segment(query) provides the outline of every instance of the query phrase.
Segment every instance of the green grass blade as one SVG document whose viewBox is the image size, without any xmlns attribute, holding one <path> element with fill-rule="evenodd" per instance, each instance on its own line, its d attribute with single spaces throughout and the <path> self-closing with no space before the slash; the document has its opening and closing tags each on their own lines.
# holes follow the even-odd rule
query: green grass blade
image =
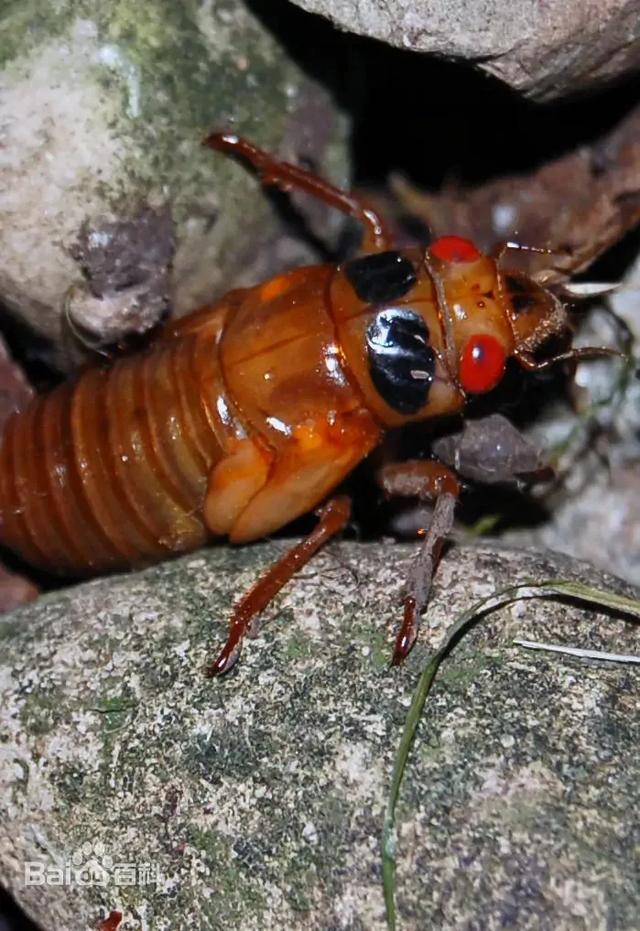
<svg viewBox="0 0 640 931">
<path fill-rule="evenodd" d="M 466 631 L 479 619 L 490 612 L 513 602 L 530 598 L 563 598 L 607 609 L 620 615 L 640 620 L 640 600 L 598 589 L 576 582 L 559 579 L 551 579 L 540 582 L 527 582 L 499 590 L 479 601 L 458 616 L 445 635 L 442 643 L 438 649 L 429 659 L 418 681 L 406 719 L 395 760 L 390 789 L 384 816 L 382 843 L 382 869 L 384 898 L 389 931 L 395 931 L 397 924 L 395 901 L 396 847 L 395 836 L 395 813 L 408 758 L 425 703 L 440 665 Z"/>
</svg>

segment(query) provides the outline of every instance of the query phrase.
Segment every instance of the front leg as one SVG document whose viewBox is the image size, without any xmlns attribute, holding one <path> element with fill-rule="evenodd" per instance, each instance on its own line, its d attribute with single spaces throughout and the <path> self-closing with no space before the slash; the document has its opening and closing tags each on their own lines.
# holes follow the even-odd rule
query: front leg
<svg viewBox="0 0 640 931">
<path fill-rule="evenodd" d="M 244 636 L 251 636 L 253 632 L 252 626 L 258 616 L 269 604 L 282 588 L 312 557 L 323 545 L 335 536 L 346 526 L 351 513 L 350 500 L 345 496 L 335 496 L 318 513 L 318 524 L 308 536 L 296 544 L 288 551 L 260 578 L 235 606 L 230 622 L 227 641 L 215 660 L 207 669 L 208 676 L 217 676 L 229 671 L 236 663 L 240 653 Z"/>
<path fill-rule="evenodd" d="M 435 460 L 411 460 L 406 462 L 386 465 L 377 472 L 378 484 L 388 496 L 417 497 L 422 500 L 435 500 L 435 506 L 430 525 L 424 534 L 424 538 L 410 573 L 404 598 L 404 611 L 403 620 L 397 635 L 391 665 L 399 665 L 411 650 L 417 638 L 420 615 L 428 603 L 433 576 L 437 567 L 444 544 L 453 527 L 455 505 L 460 492 L 460 485 L 454 473 L 446 466 Z"/>
<path fill-rule="evenodd" d="M 379 440 L 379 429 L 366 410 L 357 410 L 343 413 L 330 423 L 322 415 L 298 425 L 292 430 L 290 439 L 278 453 L 264 449 L 257 440 L 248 438 L 237 443 L 232 454 L 217 464 L 210 475 L 203 511 L 208 528 L 215 534 L 228 534 L 232 543 L 243 543 L 268 535 L 314 507 L 369 453 Z M 319 511 L 319 523 L 307 538 L 293 546 L 252 588 L 237 604 L 231 619 L 227 643 L 209 669 L 209 675 L 219 675 L 229 671 L 238 659 L 244 636 L 250 636 L 256 628 L 255 619 L 294 574 L 305 565 L 314 553 L 344 527 L 350 516 L 350 502 L 343 496 L 336 496 Z"/>
</svg>

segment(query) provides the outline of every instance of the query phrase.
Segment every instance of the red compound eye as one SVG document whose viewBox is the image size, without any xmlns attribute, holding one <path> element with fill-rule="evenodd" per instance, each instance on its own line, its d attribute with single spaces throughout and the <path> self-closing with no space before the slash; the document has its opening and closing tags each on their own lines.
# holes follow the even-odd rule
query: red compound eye
<svg viewBox="0 0 640 931">
<path fill-rule="evenodd" d="M 481 254 L 471 241 L 457 236 L 444 236 L 434 240 L 429 247 L 430 254 L 444 262 L 458 263 L 473 262 L 480 258 Z"/>
<path fill-rule="evenodd" d="M 488 392 L 498 384 L 504 373 L 506 361 L 505 353 L 500 343 L 495 337 L 485 334 L 480 334 L 470 338 L 463 349 L 460 357 L 459 376 L 461 384 L 464 390 L 470 393 L 481 393 Z"/>
</svg>

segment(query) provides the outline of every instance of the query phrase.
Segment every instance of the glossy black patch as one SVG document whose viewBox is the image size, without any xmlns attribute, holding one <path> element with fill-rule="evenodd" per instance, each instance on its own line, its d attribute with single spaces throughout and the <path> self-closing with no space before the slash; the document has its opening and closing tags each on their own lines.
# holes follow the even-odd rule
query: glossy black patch
<svg viewBox="0 0 640 931">
<path fill-rule="evenodd" d="M 392 408 L 402 414 L 414 414 L 426 404 L 435 373 L 435 352 L 429 344 L 429 332 L 423 318 L 408 308 L 390 308 L 379 313 L 367 329 L 366 337 L 370 372 L 373 383 L 383 400 Z"/>
<path fill-rule="evenodd" d="M 413 265 L 398 252 L 390 251 L 365 256 L 347 263 L 344 270 L 347 278 L 359 298 L 366 303 L 379 304 L 399 299 L 411 289 L 417 280 Z"/>
</svg>

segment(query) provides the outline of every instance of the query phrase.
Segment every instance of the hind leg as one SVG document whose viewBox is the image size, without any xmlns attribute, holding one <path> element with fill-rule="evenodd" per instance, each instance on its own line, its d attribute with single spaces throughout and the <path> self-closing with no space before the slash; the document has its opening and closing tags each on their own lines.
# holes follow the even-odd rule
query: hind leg
<svg viewBox="0 0 640 931">
<path fill-rule="evenodd" d="M 361 198 L 351 193 L 344 192 L 313 173 L 293 164 L 277 160 L 263 150 L 243 138 L 231 133 L 213 133 L 204 140 L 204 144 L 215 150 L 228 154 L 235 155 L 246 161 L 255 169 L 263 184 L 276 186 L 284 191 L 299 190 L 360 221 L 364 228 L 362 252 L 378 252 L 387 250 L 392 247 L 391 235 L 384 221 L 375 210 Z"/>
</svg>

